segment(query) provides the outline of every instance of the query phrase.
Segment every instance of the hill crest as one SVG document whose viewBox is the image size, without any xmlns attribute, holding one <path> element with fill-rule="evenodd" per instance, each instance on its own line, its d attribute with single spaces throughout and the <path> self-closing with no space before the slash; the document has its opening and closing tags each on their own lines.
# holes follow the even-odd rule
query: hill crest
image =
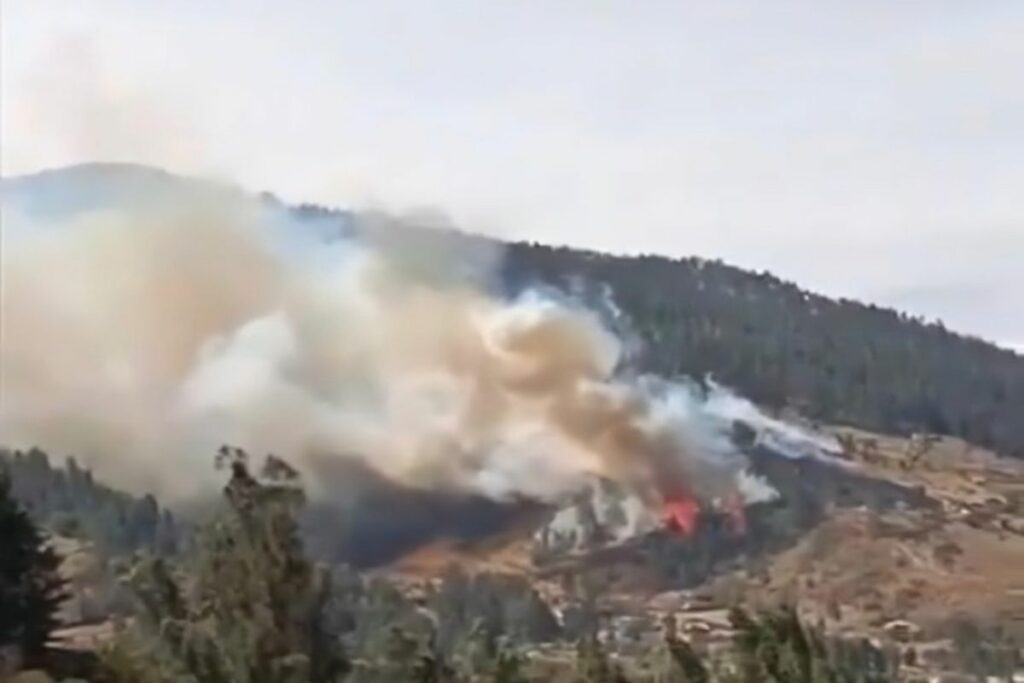
<svg viewBox="0 0 1024 683">
<path fill-rule="evenodd" d="M 389 233 L 386 239 L 433 245 L 426 256 L 455 243 L 489 244 L 501 248 L 499 286 L 510 292 L 540 284 L 568 291 L 607 289 L 643 345 L 637 369 L 663 375 L 712 376 L 773 410 L 795 409 L 813 419 L 896 433 L 932 432 L 957 436 L 1012 455 L 1024 456 L 1024 424 L 1017 418 L 1024 403 L 1024 356 L 977 338 L 952 332 L 942 325 L 866 303 L 817 295 L 767 273 L 750 272 L 713 260 L 652 256 L 617 256 L 577 249 L 520 242 L 504 244 L 444 227 L 417 225 L 406 220 L 371 220 L 369 215 L 310 204 L 288 205 L 270 194 L 250 195 L 234 187 L 131 164 L 88 164 L 4 179 L 3 206 L 42 213 L 87 211 L 145 200 L 152 196 L 167 199 L 187 191 L 224 192 L 257 199 L 304 222 L 345 227 L 332 235 Z"/>
</svg>

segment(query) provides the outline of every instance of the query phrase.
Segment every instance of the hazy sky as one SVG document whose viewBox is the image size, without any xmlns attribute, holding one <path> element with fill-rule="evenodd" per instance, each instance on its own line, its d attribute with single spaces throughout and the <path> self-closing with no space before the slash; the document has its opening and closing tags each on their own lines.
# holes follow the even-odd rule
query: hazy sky
<svg viewBox="0 0 1024 683">
<path fill-rule="evenodd" d="M 224 178 L 294 200 L 398 209 L 439 208 L 466 229 L 508 237 L 580 245 L 611 251 L 707 256 L 776 274 L 816 290 L 895 306 L 1007 344 L 1024 345 L 1024 4 L 1019 0 L 632 1 L 390 1 L 2 0 L 3 174 L 8 175 L 88 160 L 130 160 Z"/>
</svg>

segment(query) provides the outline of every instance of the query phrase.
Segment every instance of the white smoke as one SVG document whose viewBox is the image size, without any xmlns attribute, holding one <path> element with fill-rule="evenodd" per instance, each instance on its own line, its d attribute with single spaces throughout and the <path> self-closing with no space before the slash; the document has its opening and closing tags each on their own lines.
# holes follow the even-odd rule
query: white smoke
<svg viewBox="0 0 1024 683">
<path fill-rule="evenodd" d="M 729 440 L 733 419 L 741 419 L 787 450 L 812 443 L 799 431 L 764 416 L 752 405 L 716 386 L 707 397 L 693 385 L 630 377 L 620 372 L 626 346 L 598 315 L 569 300 L 532 292 L 510 299 L 487 293 L 479 275 L 499 259 L 474 243 L 472 254 L 431 251 L 399 241 L 323 240 L 317 230 L 234 194 L 210 194 L 120 210 L 45 217 L 5 207 L 0 425 L 5 445 L 77 454 L 114 483 L 174 495 L 192 495 L 210 485 L 210 455 L 222 444 L 282 455 L 307 472 L 316 491 L 318 462 L 326 458 L 357 458 L 391 479 L 416 487 L 553 501 L 580 490 L 597 476 L 617 480 L 649 502 L 667 488 L 683 487 L 708 499 L 738 490 L 752 500 L 765 499 L 767 483 L 744 474 L 745 462 Z M 484 267 L 466 276 L 465 262 Z"/>
<path fill-rule="evenodd" d="M 737 475 L 737 485 L 745 503 L 749 505 L 751 504 L 768 502 L 778 499 L 780 496 L 779 492 L 762 476 L 758 475 L 747 470 L 740 470 Z"/>
<path fill-rule="evenodd" d="M 710 390 L 703 408 L 705 414 L 721 423 L 742 422 L 755 431 L 759 443 L 783 455 L 799 458 L 806 457 L 822 458 L 838 463 L 834 456 L 841 451 L 838 441 L 832 434 L 811 431 L 785 421 L 770 417 L 748 400 L 738 395 L 729 389 L 709 380 Z"/>
</svg>

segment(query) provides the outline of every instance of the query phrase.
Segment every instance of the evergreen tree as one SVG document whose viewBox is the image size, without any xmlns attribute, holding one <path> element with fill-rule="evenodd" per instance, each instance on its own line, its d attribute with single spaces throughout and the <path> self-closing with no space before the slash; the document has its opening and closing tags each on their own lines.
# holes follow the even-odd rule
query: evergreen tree
<svg viewBox="0 0 1024 683">
<path fill-rule="evenodd" d="M 64 583 L 58 573 L 59 559 L 25 512 L 11 497 L 9 480 L 4 472 L 0 469 L 0 645 L 17 645 L 30 662 L 41 655 L 51 633 L 57 624 L 56 612 L 64 597 Z"/>
<path fill-rule="evenodd" d="M 80 537 L 93 542 L 104 557 L 111 557 L 130 554 L 139 549 L 170 556 L 176 552 L 180 533 L 173 516 L 166 510 L 161 508 L 152 496 L 137 498 L 99 483 L 72 458 L 68 458 L 63 467 L 55 466 L 48 455 L 39 449 L 25 451 L 8 451 L 0 447 L 0 467 L 10 478 L 11 494 L 24 508 L 38 526 L 64 536 Z"/>
</svg>

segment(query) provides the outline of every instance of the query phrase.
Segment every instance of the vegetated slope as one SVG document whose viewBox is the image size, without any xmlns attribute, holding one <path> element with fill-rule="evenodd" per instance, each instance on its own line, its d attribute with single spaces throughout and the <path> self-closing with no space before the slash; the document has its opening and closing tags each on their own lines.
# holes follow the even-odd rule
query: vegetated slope
<svg viewBox="0 0 1024 683">
<path fill-rule="evenodd" d="M 539 282 L 567 289 L 576 281 L 604 284 L 645 343 L 639 363 L 642 369 L 661 374 L 710 375 L 770 408 L 795 407 L 809 417 L 832 423 L 843 423 L 883 432 L 933 432 L 958 436 L 974 443 L 1024 458 L 1024 356 L 897 312 L 849 300 L 835 300 L 812 294 L 766 273 L 754 273 L 712 261 L 693 258 L 677 260 L 653 256 L 621 257 L 559 247 L 519 243 L 506 245 L 501 284 L 512 291 Z M 176 196 L 200 182 L 141 167 L 104 164 L 64 169 L 5 181 L 5 205 L 16 192 L 32 207 L 51 207 L 53 197 L 75 197 L 74 207 L 116 204 L 121 193 L 125 202 L 137 201 L 142 185 L 147 195 Z M 488 241 L 453 232 L 433 231 L 396 221 L 361 220 L 361 214 L 306 204 L 289 208 L 265 193 L 260 200 L 277 209 L 286 208 L 326 236 L 360 231 L 394 231 L 389 240 L 414 239 L 417 246 L 436 239 L 434 252 Z M 336 222 L 338 231 L 325 229 Z"/>
<path fill-rule="evenodd" d="M 152 495 L 136 497 L 109 487 L 95 479 L 90 471 L 78 465 L 74 458 L 68 458 L 63 466 L 52 464 L 47 454 L 35 449 L 25 452 L 0 449 L 0 472 L 9 477 L 13 496 L 42 528 L 60 535 L 85 539 L 95 544 L 103 555 L 114 556 L 144 549 L 166 554 L 174 552 L 179 542 L 180 529 L 176 520 L 166 508 L 162 508 Z"/>
<path fill-rule="evenodd" d="M 644 369 L 661 374 L 713 375 L 717 380 L 735 388 L 757 402 L 777 408 L 793 406 L 809 417 L 829 422 L 856 425 L 876 431 L 904 433 L 919 431 L 956 435 L 974 443 L 1024 457 L 1024 357 L 981 340 L 952 333 L 938 323 L 929 324 L 894 311 L 847 300 L 838 301 L 804 291 L 767 273 L 759 274 L 700 259 L 672 260 L 654 256 L 619 257 L 530 244 L 511 244 L 505 260 L 511 281 L 564 283 L 572 276 L 607 283 L 616 301 L 647 345 L 641 359 Z"/>
</svg>

